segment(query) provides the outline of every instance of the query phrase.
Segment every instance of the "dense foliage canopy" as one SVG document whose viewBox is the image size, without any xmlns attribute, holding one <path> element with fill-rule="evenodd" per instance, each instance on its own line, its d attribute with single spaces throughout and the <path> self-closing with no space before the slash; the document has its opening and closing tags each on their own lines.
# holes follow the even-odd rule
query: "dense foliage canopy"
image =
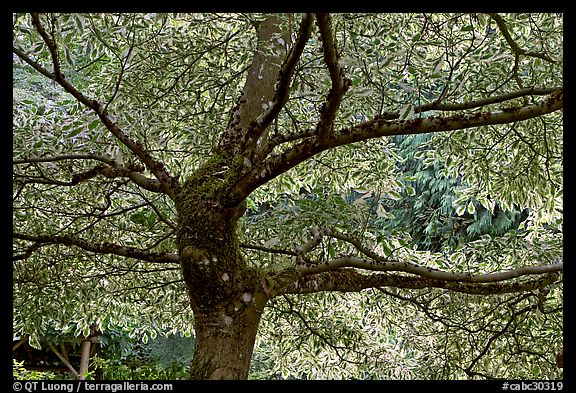
<svg viewBox="0 0 576 393">
<path fill-rule="evenodd" d="M 481 277 L 500 272 L 514 280 L 506 290 L 472 281 L 446 285 L 372 285 L 349 282 L 341 287 L 316 282 L 316 288 L 278 292 L 267 304 L 260 323 L 251 366 L 251 378 L 371 378 L 376 379 L 561 378 L 554 356 L 562 346 L 563 148 L 562 111 L 563 17 L 557 14 L 337 14 L 331 16 L 329 35 L 319 16 L 286 85 L 262 67 L 257 80 L 287 94 L 283 107 L 275 100 L 253 104 L 274 118 L 258 143 L 259 153 L 243 160 L 247 210 L 237 223 L 241 252 L 249 267 L 263 275 L 282 274 L 305 257 L 304 273 L 311 274 L 333 260 L 377 274 L 365 261 L 395 261 L 419 268 L 400 271 L 400 278 L 426 270 Z M 179 223 L 173 196 L 163 185 L 159 170 L 134 152 L 143 149 L 181 184 L 191 184 L 195 173 L 217 158 L 223 135 L 250 75 L 255 53 L 291 60 L 307 19 L 294 13 L 278 19 L 278 29 L 264 46 L 256 33 L 268 15 L 230 14 L 13 14 L 13 327 L 15 336 L 28 336 L 31 345 L 40 347 L 67 335 L 88 337 L 91 326 L 105 332 L 119 329 L 142 341 L 176 333 L 189 337 L 194 335 L 194 318 L 179 262 L 177 234 Z M 299 146 L 314 137 L 330 116 L 333 141 L 293 165 Z M 341 91 L 337 89 L 339 72 L 347 77 Z"/>
</svg>

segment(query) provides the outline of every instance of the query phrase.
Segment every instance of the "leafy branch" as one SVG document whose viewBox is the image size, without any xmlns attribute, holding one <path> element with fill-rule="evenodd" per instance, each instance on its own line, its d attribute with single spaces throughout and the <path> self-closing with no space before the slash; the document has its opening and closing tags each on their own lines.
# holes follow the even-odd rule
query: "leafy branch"
<svg viewBox="0 0 576 393">
<path fill-rule="evenodd" d="M 86 171 L 74 174 L 69 182 L 60 181 L 48 179 L 36 179 L 26 177 L 26 180 L 19 180 L 16 176 L 15 182 L 32 183 L 55 184 L 65 186 L 74 186 L 82 182 L 100 175 L 110 178 L 127 177 L 139 186 L 147 190 L 160 193 L 164 192 L 158 180 L 148 178 L 140 173 L 145 169 L 135 164 L 122 165 L 113 159 L 105 156 L 93 154 L 69 154 L 60 156 L 18 159 L 13 160 L 14 165 L 34 163 L 55 162 L 69 160 L 95 160 L 104 163 L 97 165 L 91 169 Z"/>
<path fill-rule="evenodd" d="M 109 254 L 141 260 L 149 262 L 160 263 L 179 263 L 179 258 L 177 254 L 171 253 L 164 253 L 145 251 L 132 247 L 122 246 L 108 242 L 96 243 L 68 235 L 31 235 L 18 233 L 14 232 L 13 238 L 23 240 L 34 242 L 34 249 L 47 245 L 54 244 L 59 244 L 78 247 L 84 250 L 98 254 Z M 21 256 L 16 259 L 23 259 Z M 27 257 L 30 255 L 23 255 Z"/>
<path fill-rule="evenodd" d="M 511 36 L 505 21 L 499 14 L 495 13 L 489 13 L 488 15 L 495 21 L 499 29 L 517 59 L 522 55 L 529 57 L 536 57 L 551 63 L 555 63 L 555 61 L 546 54 L 544 53 L 529 51 L 521 48 L 514 40 Z"/>
<path fill-rule="evenodd" d="M 544 100 L 527 106 L 511 107 L 489 112 L 462 113 L 449 116 L 435 116 L 403 120 L 390 120 L 377 117 L 373 119 L 348 128 L 344 128 L 334 132 L 334 136 L 328 142 L 320 143 L 319 137 L 315 131 L 304 133 L 305 137 L 298 143 L 278 155 L 269 157 L 263 162 L 256 165 L 244 176 L 240 179 L 235 188 L 233 199 L 241 200 L 257 188 L 290 169 L 323 151 L 345 145 L 385 136 L 418 134 L 459 130 L 488 125 L 512 123 L 534 118 L 563 109 L 563 88 L 552 90 Z M 517 97 L 519 93 L 508 95 L 509 99 Z M 473 105 L 486 105 L 486 99 L 484 103 L 480 102 Z"/>
<path fill-rule="evenodd" d="M 112 119 L 106 110 L 103 104 L 94 99 L 90 99 L 72 85 L 65 77 L 61 69 L 56 41 L 48 34 L 41 23 L 39 14 L 33 12 L 32 17 L 32 23 L 42 38 L 48 49 L 52 58 L 53 72 L 47 70 L 16 47 L 13 47 L 13 52 L 21 59 L 42 74 L 57 83 L 75 98 L 78 102 L 91 109 L 97 114 L 100 120 L 110 132 L 114 136 L 131 150 L 146 166 L 156 178 L 161 186 L 164 193 L 174 199 L 180 186 L 178 180 L 169 174 L 162 163 L 156 160 L 146 151 L 142 145 L 128 137 L 118 126 Z"/>
<path fill-rule="evenodd" d="M 445 271 L 379 255 L 362 245 L 361 241 L 350 236 L 339 233 L 329 228 L 314 228 L 310 230 L 312 236 L 310 240 L 296 249 L 296 265 L 270 275 L 270 281 L 275 282 L 273 296 L 282 293 L 305 293 L 321 291 L 359 291 L 363 289 L 389 286 L 394 287 L 416 289 L 436 287 L 471 294 L 492 294 L 522 292 L 543 288 L 556 281 L 563 268 L 563 260 L 552 264 L 535 266 L 528 266 L 492 273 L 479 274 Z M 352 245 L 364 256 L 340 256 L 327 261 L 315 261 L 306 256 L 322 243 L 324 237 L 334 238 Z M 274 250 L 275 253 L 290 254 L 286 251 Z M 367 272 L 387 272 L 381 273 L 363 274 L 359 270 Z M 528 276 L 540 276 L 532 280 L 525 279 Z"/>
<path fill-rule="evenodd" d="M 296 266 L 297 271 L 303 276 L 331 271 L 346 267 L 350 267 L 372 271 L 389 271 L 409 273 L 422 277 L 437 280 L 476 283 L 484 283 L 504 281 L 527 275 L 554 273 L 563 271 L 563 261 L 548 265 L 534 266 L 527 266 L 495 273 L 481 274 L 461 273 L 449 272 L 419 265 L 411 262 L 392 259 L 378 255 L 364 247 L 359 240 L 336 232 L 328 228 L 313 228 L 313 239 L 300 248 L 299 256 L 301 261 L 304 261 L 303 254 L 310 252 L 318 245 L 323 237 L 332 237 L 350 243 L 367 258 L 348 256 L 339 257 L 323 263 L 302 262 Z"/>
</svg>

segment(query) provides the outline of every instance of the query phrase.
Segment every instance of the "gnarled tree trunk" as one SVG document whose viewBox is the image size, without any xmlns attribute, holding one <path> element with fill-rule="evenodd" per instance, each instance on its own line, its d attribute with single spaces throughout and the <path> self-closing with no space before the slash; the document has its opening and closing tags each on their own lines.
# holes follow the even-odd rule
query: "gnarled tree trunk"
<svg viewBox="0 0 576 393">
<path fill-rule="evenodd" d="M 191 369 L 191 379 L 247 379 L 248 372 L 260 316 L 269 297 L 259 273 L 248 265 L 241 254 L 235 224 L 245 211 L 245 200 L 231 199 L 233 188 L 250 164 L 246 151 L 253 146 L 248 130 L 252 123 L 262 112 L 274 94 L 274 84 L 278 76 L 282 60 L 286 55 L 284 44 L 289 37 L 282 38 L 278 15 L 271 15 L 257 24 L 258 44 L 238 105 L 232 111 L 229 124 L 209 161 L 187 179 L 176 198 L 176 206 L 178 214 L 178 244 L 183 276 L 188 288 L 195 323 L 196 343 Z"/>
<path fill-rule="evenodd" d="M 232 183 L 236 167 L 234 163 L 221 157 L 214 157 L 208 164 L 187 180 L 176 202 L 179 219 L 178 244 L 183 275 L 188 288 L 191 306 L 195 317 L 196 345 L 190 375 L 194 379 L 246 379 L 260 316 L 268 298 L 262 287 L 260 278 L 256 271 L 247 265 L 240 252 L 236 231 L 236 222 L 245 210 L 244 201 L 233 207 L 227 207 L 224 200 L 228 184 Z"/>
</svg>

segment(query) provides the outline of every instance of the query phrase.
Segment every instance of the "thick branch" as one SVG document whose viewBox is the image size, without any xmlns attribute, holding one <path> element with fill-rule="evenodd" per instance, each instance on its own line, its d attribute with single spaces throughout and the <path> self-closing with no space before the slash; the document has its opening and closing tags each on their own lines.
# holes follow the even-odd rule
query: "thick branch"
<svg viewBox="0 0 576 393">
<path fill-rule="evenodd" d="M 558 89 L 541 102 L 526 106 L 506 108 L 496 111 L 459 114 L 444 117 L 440 116 L 402 120 L 387 120 L 379 118 L 350 127 L 339 130 L 328 143 L 320 143 L 318 137 L 314 136 L 306 138 L 281 154 L 270 158 L 255 167 L 237 183 L 233 199 L 242 200 L 258 187 L 315 155 L 323 151 L 339 146 L 386 136 L 429 133 L 468 129 L 487 125 L 506 124 L 538 117 L 559 110 L 563 109 L 563 89 Z"/>
<path fill-rule="evenodd" d="M 312 18 L 310 14 L 305 14 L 301 22 L 296 42 L 288 54 L 279 72 L 275 90 L 271 105 L 266 111 L 253 122 L 247 132 L 247 143 L 246 150 L 251 151 L 260 137 L 278 115 L 288 100 L 290 89 L 290 84 L 296 67 L 305 47 L 306 43 L 311 36 Z"/>
<path fill-rule="evenodd" d="M 345 77 L 342 69 L 339 64 L 339 57 L 337 52 L 335 39 L 332 32 L 331 19 L 328 14 L 317 14 L 316 18 L 322 41 L 324 60 L 329 72 L 331 80 L 331 88 L 321 110 L 320 120 L 317 126 L 316 130 L 320 144 L 326 144 L 332 136 L 333 124 L 344 95 L 351 85 L 351 81 Z"/>
<path fill-rule="evenodd" d="M 43 27 L 38 14 L 32 13 L 32 23 L 46 44 L 51 54 L 53 63 L 54 72 L 52 73 L 46 70 L 27 56 L 22 56 L 23 52 L 13 47 L 13 52 L 23 60 L 37 70 L 57 83 L 78 100 L 82 104 L 93 110 L 97 114 L 101 121 L 112 134 L 132 151 L 146 166 L 161 184 L 163 191 L 173 199 L 174 199 L 179 189 L 179 184 L 176 178 L 170 176 L 161 162 L 157 162 L 140 144 L 130 139 L 116 124 L 111 118 L 105 109 L 104 105 L 96 100 L 90 99 L 85 96 L 79 91 L 69 82 L 65 78 L 61 71 L 59 62 L 57 45 L 54 41 L 48 34 Z"/>
<path fill-rule="evenodd" d="M 145 251 L 132 247 L 122 246 L 106 242 L 100 244 L 88 241 L 67 235 L 39 235 L 35 236 L 26 234 L 14 233 L 12 238 L 30 241 L 40 244 L 46 245 L 51 244 L 60 244 L 70 246 L 76 246 L 87 251 L 100 254 L 111 254 L 156 263 L 179 263 L 179 255 L 172 253 L 160 253 Z"/>
<path fill-rule="evenodd" d="M 311 35 L 312 18 L 309 14 L 305 14 L 302 20 L 296 41 L 288 53 L 288 42 L 291 38 L 287 33 L 278 38 L 282 33 L 279 27 L 279 15 L 273 14 L 258 24 L 258 45 L 248 72 L 244 88 L 236 106 L 232 110 L 228 125 L 218 144 L 217 151 L 235 155 L 242 152 L 247 160 L 252 160 L 257 151 L 266 150 L 268 129 L 288 100 L 291 80 L 296 66 L 303 52 L 305 45 Z M 276 49 L 270 54 L 270 47 Z"/>
<path fill-rule="evenodd" d="M 409 289 L 440 288 L 462 293 L 482 295 L 488 295 L 521 292 L 531 291 L 548 286 L 558 279 L 558 273 L 552 273 L 544 275 L 535 279 L 513 282 L 481 283 L 471 283 L 439 280 L 428 278 L 386 273 L 380 273 L 365 275 L 353 269 L 343 269 L 324 273 L 317 275 L 305 276 L 290 285 L 279 287 L 273 291 L 273 296 L 280 294 L 295 294 L 314 293 L 322 291 L 358 292 L 364 289 L 384 287 L 393 287 Z"/>
</svg>

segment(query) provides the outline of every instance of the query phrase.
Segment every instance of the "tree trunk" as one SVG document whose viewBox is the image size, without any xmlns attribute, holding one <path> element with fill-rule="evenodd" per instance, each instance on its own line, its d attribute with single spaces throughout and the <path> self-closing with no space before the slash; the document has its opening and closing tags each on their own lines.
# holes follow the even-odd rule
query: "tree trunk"
<svg viewBox="0 0 576 393">
<path fill-rule="evenodd" d="M 242 165 L 236 159 L 216 154 L 207 164 L 188 178 L 176 200 L 178 215 L 178 243 L 183 276 L 187 286 L 194 315 L 196 338 L 195 350 L 191 368 L 191 379 L 246 379 L 261 313 L 269 297 L 263 289 L 259 273 L 247 265 L 240 251 L 236 230 L 236 222 L 246 209 L 244 201 L 235 206 L 227 206 L 226 196 Z"/>
<path fill-rule="evenodd" d="M 88 371 L 90 353 L 91 343 L 90 339 L 87 338 L 82 341 L 81 349 L 81 356 L 79 376 L 78 379 L 81 380 L 85 380 L 87 371 Z"/>
<path fill-rule="evenodd" d="M 192 379 L 226 379 L 243 380 L 247 379 L 261 311 L 255 307 L 233 312 L 227 312 L 221 308 L 205 314 L 195 313 L 196 346 L 190 373 Z"/>
<path fill-rule="evenodd" d="M 195 350 L 191 368 L 191 379 L 247 379 L 249 367 L 261 314 L 270 295 L 260 273 L 247 265 L 240 251 L 235 224 L 245 211 L 245 201 L 232 198 L 232 191 L 249 160 L 244 154 L 257 143 L 248 136 L 250 126 L 272 99 L 281 64 L 287 53 L 285 46 L 290 37 L 288 32 L 282 32 L 279 26 L 280 19 L 278 15 L 273 14 L 257 24 L 258 43 L 251 66 L 248 71 L 246 83 L 237 107 L 233 109 L 228 126 L 209 161 L 185 181 L 175 201 L 178 214 L 178 226 L 177 239 L 183 276 L 187 286 L 194 317 L 196 338 Z M 260 142 L 266 135 L 259 135 Z"/>
</svg>

